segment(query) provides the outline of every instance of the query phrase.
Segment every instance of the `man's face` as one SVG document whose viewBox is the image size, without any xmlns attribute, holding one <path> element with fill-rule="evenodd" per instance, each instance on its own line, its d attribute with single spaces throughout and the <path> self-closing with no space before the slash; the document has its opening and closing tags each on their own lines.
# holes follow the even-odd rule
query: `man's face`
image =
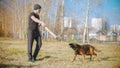
<svg viewBox="0 0 120 68">
<path fill-rule="evenodd" d="M 39 14 L 41 10 L 42 9 L 37 9 L 37 13 Z"/>
</svg>

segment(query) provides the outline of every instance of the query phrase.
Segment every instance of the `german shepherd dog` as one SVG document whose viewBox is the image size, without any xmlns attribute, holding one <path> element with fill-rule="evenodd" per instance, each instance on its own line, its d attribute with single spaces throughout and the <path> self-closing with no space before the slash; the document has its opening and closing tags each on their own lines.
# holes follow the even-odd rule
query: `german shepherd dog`
<svg viewBox="0 0 120 68">
<path fill-rule="evenodd" d="M 98 52 L 99 52 L 101 51 L 94 48 L 96 47 L 89 45 L 91 44 L 78 45 L 80 44 L 74 43 L 69 43 L 69 46 L 73 49 L 75 53 L 74 52 L 75 55 L 72 61 L 73 63 L 75 60 L 77 55 L 82 55 L 83 57 L 83 63 L 85 59 L 85 55 L 90 55 L 90 60 L 92 60 L 92 55 L 98 56 L 97 55 L 94 51 L 94 50 Z"/>
</svg>

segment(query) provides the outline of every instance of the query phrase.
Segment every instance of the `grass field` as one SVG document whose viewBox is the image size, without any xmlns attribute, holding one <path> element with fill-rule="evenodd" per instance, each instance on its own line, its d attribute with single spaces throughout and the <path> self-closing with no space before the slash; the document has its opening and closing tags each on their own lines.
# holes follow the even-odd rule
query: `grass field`
<svg viewBox="0 0 120 68">
<path fill-rule="evenodd" d="M 68 46 L 68 42 L 60 42 L 56 41 L 48 42 L 43 41 L 43 44 L 38 56 L 36 62 L 28 62 L 27 51 L 27 41 L 25 40 L 20 40 L 4 38 L 0 38 L 0 68 L 120 68 L 120 45 L 115 45 L 99 44 L 93 43 L 91 44 L 97 48 L 98 49 L 103 51 L 101 53 L 97 53 L 98 55 L 101 59 L 101 61 L 94 60 L 90 61 L 89 58 L 89 56 L 86 56 L 85 63 L 82 63 L 82 57 L 78 55 L 74 63 L 71 62 L 73 58 L 74 54 L 73 50 Z M 34 42 L 34 46 L 35 48 L 35 44 Z"/>
</svg>

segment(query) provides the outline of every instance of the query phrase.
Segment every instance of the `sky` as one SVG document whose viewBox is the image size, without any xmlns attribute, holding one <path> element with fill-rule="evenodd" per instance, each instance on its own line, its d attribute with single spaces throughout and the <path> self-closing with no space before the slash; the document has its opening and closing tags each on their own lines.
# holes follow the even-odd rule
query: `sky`
<svg viewBox="0 0 120 68">
<path fill-rule="evenodd" d="M 92 17 L 93 18 L 100 18 L 104 19 L 107 23 L 111 25 L 112 24 L 116 24 L 120 25 L 120 0 L 90 0 L 90 4 L 89 17 L 89 24 L 91 24 Z M 88 0 L 65 0 L 65 4 L 64 11 L 65 17 L 71 17 L 79 19 L 80 22 L 84 23 L 85 21 L 86 16 L 86 12 L 87 4 Z"/>
<path fill-rule="evenodd" d="M 92 17 L 93 18 L 101 18 L 105 20 L 108 24 L 116 24 L 120 25 L 120 0 L 90 0 L 90 4 L 89 19 L 89 24 L 91 24 Z M 67 17 L 71 17 L 75 18 L 81 22 L 82 23 L 86 22 L 85 21 L 86 16 L 86 12 L 87 4 L 88 0 L 63 0 L 65 1 L 64 6 L 64 16 Z M 54 9 L 51 9 L 50 13 L 52 16 L 55 16 L 58 3 L 57 4 L 58 0 L 55 0 L 53 7 L 52 8 Z M 55 19 L 52 19 L 52 23 L 54 20 Z M 4 2 L 4 0 L 3 0 L 3 4 Z M 53 18 L 55 17 L 51 17 Z"/>
</svg>

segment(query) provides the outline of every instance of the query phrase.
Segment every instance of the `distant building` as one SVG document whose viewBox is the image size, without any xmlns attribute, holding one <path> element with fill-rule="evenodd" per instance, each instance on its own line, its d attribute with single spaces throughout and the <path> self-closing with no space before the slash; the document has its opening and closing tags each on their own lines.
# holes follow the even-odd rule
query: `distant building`
<svg viewBox="0 0 120 68">
<path fill-rule="evenodd" d="M 108 41 L 117 41 L 117 32 L 112 31 L 108 33 L 107 37 Z"/>
<path fill-rule="evenodd" d="M 71 28 L 72 26 L 72 18 L 70 17 L 64 17 L 64 27 L 67 27 Z"/>
<path fill-rule="evenodd" d="M 112 25 L 110 25 L 110 31 L 113 31 L 118 33 L 119 36 L 120 34 L 120 25 L 114 24 Z"/>
<path fill-rule="evenodd" d="M 118 27 L 118 34 L 120 37 L 120 24 Z"/>
<path fill-rule="evenodd" d="M 97 30 L 104 30 L 106 27 L 106 23 L 101 19 L 103 18 L 92 18 L 92 27 Z"/>
<path fill-rule="evenodd" d="M 93 33 L 92 31 L 89 35 L 91 39 L 95 39 L 94 38 L 98 40 L 105 41 L 106 39 L 107 30 L 106 32 L 107 29 L 105 21 L 101 18 L 92 18 L 92 27 L 94 28 Z"/>
</svg>

